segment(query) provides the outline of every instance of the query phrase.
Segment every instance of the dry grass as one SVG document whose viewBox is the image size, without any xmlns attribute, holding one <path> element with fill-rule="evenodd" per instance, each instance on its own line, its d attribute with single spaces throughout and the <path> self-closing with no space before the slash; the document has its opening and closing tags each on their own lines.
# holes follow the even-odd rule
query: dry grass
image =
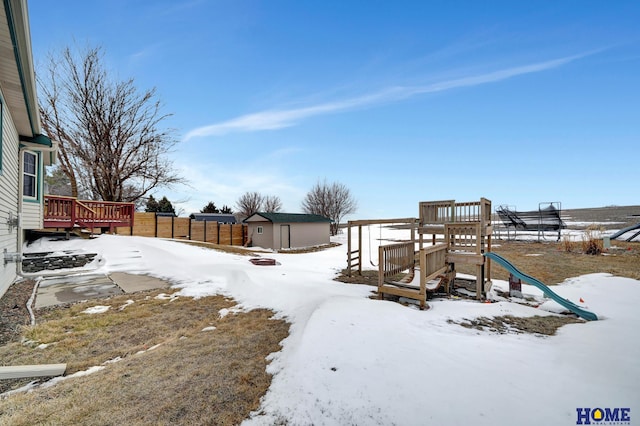
<svg viewBox="0 0 640 426">
<path fill-rule="evenodd" d="M 299 254 L 316 252 L 326 250 L 326 249 L 336 247 L 342 245 L 339 243 L 330 243 L 325 245 L 315 246 L 301 248 L 289 249 L 283 249 L 279 250 L 283 253 L 294 254 Z"/>
<path fill-rule="evenodd" d="M 599 255 L 589 255 L 574 251 L 568 252 L 560 241 L 560 243 L 499 241 L 495 243 L 492 250 L 507 259 L 522 271 L 538 279 L 548 285 L 558 284 L 569 278 L 591 273 L 603 272 L 635 279 L 640 279 L 640 244 L 614 241 L 614 247 Z M 491 269 L 491 278 L 508 280 L 508 272 L 494 263 Z M 463 265 L 456 265 L 459 272 L 474 274 L 471 269 L 465 270 Z"/>
<path fill-rule="evenodd" d="M 569 235 L 564 235 L 562 238 L 561 243 L 561 247 L 564 251 L 569 253 L 574 251 L 575 250 L 576 244 Z"/>
<path fill-rule="evenodd" d="M 39 317 L 39 325 L 25 329 L 24 336 L 35 342 L 27 344 L 16 342 L 0 347 L 0 358 L 4 365 L 68 362 L 67 374 L 105 364 L 106 369 L 87 376 L 64 381 L 52 387 L 16 395 L 0 400 L 0 423 L 16 425 L 39 424 L 98 424 L 109 425 L 132 424 L 238 424 L 258 407 L 260 398 L 270 385 L 271 377 L 266 373 L 267 355 L 280 350 L 280 343 L 288 334 L 288 324 L 281 320 L 273 320 L 271 311 L 257 310 L 220 317 L 219 310 L 233 306 L 234 302 L 220 296 L 201 298 L 156 299 L 157 291 L 79 304 L 65 309 L 54 309 Z M 87 308 L 98 304 L 112 306 L 106 313 L 89 315 L 81 312 Z M 136 302 L 120 310 L 130 298 Z M 42 343 L 50 343 L 44 350 L 36 346 Z M 203 327 L 217 327 L 212 331 L 203 331 Z M 104 363 L 121 357 L 119 363 Z"/>
<path fill-rule="evenodd" d="M 492 250 L 507 259 L 523 272 L 536 278 L 548 285 L 554 285 L 560 283 L 569 278 L 591 273 L 604 272 L 640 280 L 640 244 L 616 241 L 613 247 L 600 255 L 594 256 L 578 252 L 574 250 L 568 251 L 565 241 L 555 243 L 543 242 L 495 241 Z M 346 276 L 346 268 L 336 280 L 348 283 L 359 283 L 377 286 L 377 270 L 364 270 L 362 277 L 355 274 L 351 277 Z M 491 270 L 491 277 L 497 279 L 508 280 L 509 273 L 498 265 L 493 264 Z M 461 264 L 457 264 L 456 269 L 460 273 L 475 275 L 475 267 Z"/>
<path fill-rule="evenodd" d="M 186 240 L 180 240 L 176 239 L 171 241 L 173 241 L 185 244 L 199 247 L 214 250 L 221 251 L 227 253 L 236 254 L 246 256 L 257 256 L 261 253 L 269 253 L 268 251 L 260 250 L 250 250 L 241 246 L 223 245 L 205 242 Z"/>
<path fill-rule="evenodd" d="M 255 249 L 250 250 L 244 247 L 223 245 L 204 242 L 185 240 L 175 240 L 175 241 L 204 248 L 221 251 L 228 253 L 237 254 L 247 256 L 260 256 L 260 254 L 268 254 L 274 252 L 265 250 Z M 284 253 L 293 254 L 309 253 L 321 251 L 341 245 L 338 243 L 329 243 L 329 244 L 317 246 L 289 249 L 281 249 L 280 251 Z"/>
<path fill-rule="evenodd" d="M 465 320 L 461 322 L 457 322 L 450 320 L 447 322 L 458 324 L 466 328 L 471 328 L 483 331 L 489 331 L 501 334 L 513 333 L 511 334 L 528 333 L 539 335 L 554 335 L 561 326 L 573 323 L 581 323 L 585 321 L 572 317 L 560 316 L 548 316 L 516 317 L 508 315 L 490 318 L 481 317 L 471 320 Z"/>
<path fill-rule="evenodd" d="M 593 255 L 600 255 L 604 250 L 603 246 L 603 242 L 600 236 L 603 230 L 601 227 L 593 226 L 589 226 L 584 232 L 581 247 L 582 245 L 582 252 L 586 254 Z"/>
</svg>

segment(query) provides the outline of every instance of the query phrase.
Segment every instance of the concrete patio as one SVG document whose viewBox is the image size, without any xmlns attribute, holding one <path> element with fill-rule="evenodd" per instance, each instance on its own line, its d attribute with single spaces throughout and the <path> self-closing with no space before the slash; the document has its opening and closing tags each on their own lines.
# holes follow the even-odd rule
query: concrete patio
<svg viewBox="0 0 640 426">
<path fill-rule="evenodd" d="M 42 279 L 39 285 L 35 301 L 35 309 L 65 304 L 123 294 L 169 287 L 170 283 L 164 280 L 146 275 L 139 275 L 121 272 L 115 272 L 108 274 L 73 275 Z"/>
</svg>

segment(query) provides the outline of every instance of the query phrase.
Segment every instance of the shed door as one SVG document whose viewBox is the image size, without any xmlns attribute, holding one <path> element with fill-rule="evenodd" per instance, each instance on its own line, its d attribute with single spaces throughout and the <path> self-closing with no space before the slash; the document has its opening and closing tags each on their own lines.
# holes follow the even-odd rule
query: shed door
<svg viewBox="0 0 640 426">
<path fill-rule="evenodd" d="M 281 225 L 280 228 L 280 232 L 281 248 L 290 248 L 290 225 Z"/>
</svg>

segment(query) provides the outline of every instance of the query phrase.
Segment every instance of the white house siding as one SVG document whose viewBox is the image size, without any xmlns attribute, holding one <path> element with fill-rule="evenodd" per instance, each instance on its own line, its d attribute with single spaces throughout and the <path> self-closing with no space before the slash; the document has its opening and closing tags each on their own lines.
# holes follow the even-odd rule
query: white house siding
<svg viewBox="0 0 640 426">
<path fill-rule="evenodd" d="M 3 105 L 2 130 L 2 163 L 0 175 L 0 255 L 2 259 L 0 263 L 0 296 L 4 294 L 8 287 L 16 278 L 16 263 L 4 263 L 4 250 L 13 253 L 17 252 L 17 228 L 13 227 L 10 232 L 7 222 L 10 213 L 15 218 L 18 212 L 18 193 L 19 171 L 18 135 L 11 118 L 10 114 L 5 105 Z"/>
<path fill-rule="evenodd" d="M 23 202 L 22 224 L 24 229 L 41 229 L 43 219 L 42 214 L 42 210 L 40 202 Z"/>
</svg>

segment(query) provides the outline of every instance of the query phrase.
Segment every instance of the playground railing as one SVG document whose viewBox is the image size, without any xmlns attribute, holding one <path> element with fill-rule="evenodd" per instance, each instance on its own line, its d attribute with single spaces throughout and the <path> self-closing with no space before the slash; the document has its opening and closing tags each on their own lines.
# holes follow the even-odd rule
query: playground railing
<svg viewBox="0 0 640 426">
<path fill-rule="evenodd" d="M 426 291 L 426 286 L 422 282 L 419 287 L 412 284 L 415 275 L 415 246 L 413 242 L 406 242 L 380 246 L 379 249 L 379 273 L 378 296 L 381 300 L 384 294 L 392 295 L 417 300 L 419 301 L 420 309 L 425 309 L 427 296 Z M 408 273 L 399 280 L 395 280 L 397 275 L 408 270 Z"/>
<path fill-rule="evenodd" d="M 474 254 L 481 254 L 483 248 L 482 225 L 480 222 L 469 222 L 465 223 L 449 223 L 444 225 L 445 241 L 450 251 L 455 252 L 460 252 Z"/>
<path fill-rule="evenodd" d="M 482 197 L 480 201 L 455 203 L 454 208 L 454 220 L 451 222 L 480 222 L 482 227 L 487 226 L 491 224 L 491 201 Z"/>
<path fill-rule="evenodd" d="M 420 227 L 429 224 L 442 224 L 453 221 L 455 209 L 454 210 L 455 200 L 444 200 L 438 201 L 419 202 L 419 217 Z"/>
<path fill-rule="evenodd" d="M 414 248 L 415 246 L 413 242 L 405 242 L 399 243 L 379 246 L 379 286 L 382 286 L 385 281 L 405 271 L 409 270 L 413 271 L 415 267 L 415 253 Z"/>
<path fill-rule="evenodd" d="M 420 250 L 420 282 L 421 288 L 425 286 L 428 281 L 430 281 L 447 272 L 448 268 L 446 261 L 447 248 L 448 248 L 447 244 L 442 243 L 429 246 Z"/>
<path fill-rule="evenodd" d="M 456 202 L 452 200 L 421 202 L 419 204 L 419 221 L 421 226 L 432 225 L 456 222 L 481 222 L 483 226 L 491 225 L 491 201 L 482 197 L 479 201 L 465 202 Z"/>
</svg>

